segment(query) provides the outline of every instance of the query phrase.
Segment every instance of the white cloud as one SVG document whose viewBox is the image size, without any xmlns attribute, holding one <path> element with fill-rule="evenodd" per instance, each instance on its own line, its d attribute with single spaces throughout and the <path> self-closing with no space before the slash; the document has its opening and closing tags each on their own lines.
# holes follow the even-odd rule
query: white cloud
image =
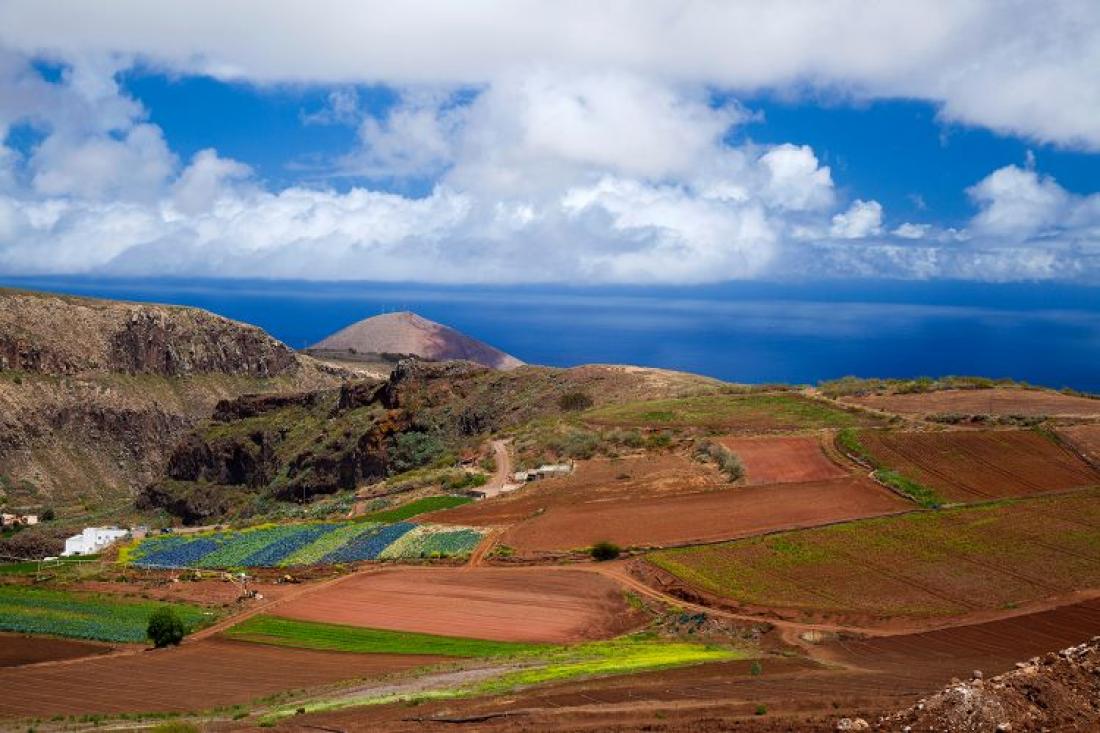
<svg viewBox="0 0 1100 733">
<path fill-rule="evenodd" d="M 882 206 L 876 200 L 867 201 L 856 199 L 846 211 L 833 216 L 830 229 L 831 236 L 840 239 L 858 239 L 879 234 L 882 230 Z"/>
<path fill-rule="evenodd" d="M 251 167 L 236 161 L 219 157 L 214 149 L 206 149 L 196 153 L 190 165 L 184 169 L 172 187 L 172 202 L 176 209 L 185 214 L 192 215 L 207 210 L 221 198 L 234 193 L 228 187 L 235 182 L 248 179 L 252 173 Z"/>
<path fill-rule="evenodd" d="M 904 222 L 892 231 L 894 235 L 903 239 L 909 239 L 913 240 L 925 237 L 931 227 L 926 224 L 917 224 L 909 222 Z"/>
<path fill-rule="evenodd" d="M 288 0 L 246 0 L 229 5 L 211 0 L 151 4 L 143 0 L 117 0 L 111 3 L 63 3 L 56 0 L 9 0 L 0 6 L 0 43 L 25 53 L 52 53 L 66 59 L 122 54 L 176 71 L 205 73 L 261 83 L 290 82 L 487 85 L 520 69 L 552 69 L 565 73 L 624 73 L 671 83 L 708 84 L 735 91 L 808 89 L 861 98 L 918 98 L 940 105 L 942 118 L 1062 145 L 1100 149 L 1100 89 L 1094 80 L 1100 64 L 1100 6 L 1091 0 L 1009 3 L 987 0 L 868 3 L 857 0 L 754 0 L 729 4 L 702 0 L 650 0 L 644 3 L 594 3 L 583 0 L 441 3 L 428 0 L 299 3 Z"/>
<path fill-rule="evenodd" d="M 982 208 L 972 223 L 972 227 L 979 232 L 1021 241 L 1040 233 L 1064 220 L 1072 201 L 1070 195 L 1050 177 L 1042 177 L 1036 171 L 1015 166 L 1006 166 L 994 172 L 967 190 L 968 195 Z"/>
<path fill-rule="evenodd" d="M 786 144 L 777 147 L 762 155 L 761 162 L 768 172 L 765 188 L 767 197 L 779 207 L 792 210 L 808 210 L 823 209 L 831 205 L 834 199 L 833 184 L 829 167 L 820 167 L 811 147 Z"/>
</svg>

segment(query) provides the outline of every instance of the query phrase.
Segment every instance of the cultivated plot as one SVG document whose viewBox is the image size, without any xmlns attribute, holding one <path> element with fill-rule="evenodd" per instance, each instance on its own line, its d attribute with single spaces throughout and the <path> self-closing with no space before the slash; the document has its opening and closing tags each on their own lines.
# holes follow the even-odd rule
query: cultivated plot
<svg viewBox="0 0 1100 733">
<path fill-rule="evenodd" d="M 819 436 L 785 436 L 780 437 L 746 438 L 722 438 L 717 441 L 737 454 L 744 467 L 746 482 L 750 484 L 765 484 L 816 481 L 840 478 L 848 475 L 850 470 L 842 467 L 833 461 L 824 453 Z"/>
<path fill-rule="evenodd" d="M 0 669 L 0 717 L 11 717 L 175 711 L 198 711 L 244 703 L 284 690 L 313 687 L 350 679 L 373 678 L 443 660 L 421 655 L 352 654 L 292 649 L 216 639 L 210 639 L 170 649 L 119 656 L 94 657 L 61 665 Z"/>
<path fill-rule="evenodd" d="M 1096 561 L 1100 538 L 1100 489 L 1090 489 L 1077 493 L 881 518 L 702 547 L 662 551 L 649 556 L 647 560 L 690 584 L 750 608 L 785 610 L 795 617 L 815 618 L 822 615 L 858 624 L 939 618 L 1005 609 L 1100 585 L 1100 564 Z"/>
<path fill-rule="evenodd" d="M 844 401 L 894 413 L 912 415 L 955 414 L 974 415 L 983 414 L 1003 416 L 1013 415 L 1026 416 L 1100 416 L 1100 400 L 1048 391 L 1011 388 L 993 388 L 966 390 L 943 390 L 924 393 L 854 396 L 840 398 Z"/>
<path fill-rule="evenodd" d="M 880 464 L 935 490 L 948 500 L 965 501 L 1017 496 L 1096 485 L 1100 485 L 1100 474 L 1077 455 L 1050 438 L 1032 430 L 972 431 L 912 432 L 866 431 L 860 433 L 859 440 L 867 452 Z"/>
<path fill-rule="evenodd" d="M 280 617 L 382 629 L 504 641 L 562 643 L 605 638 L 627 631 L 642 621 L 641 615 L 629 606 L 621 588 L 615 582 L 590 572 L 551 568 L 396 568 L 360 575 L 279 606 L 273 613 Z"/>
</svg>

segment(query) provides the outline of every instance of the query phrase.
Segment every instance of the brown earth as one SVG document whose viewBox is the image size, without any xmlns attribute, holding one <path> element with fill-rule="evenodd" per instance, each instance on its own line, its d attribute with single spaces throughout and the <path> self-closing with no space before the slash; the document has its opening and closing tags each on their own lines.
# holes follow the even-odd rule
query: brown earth
<svg viewBox="0 0 1100 733">
<path fill-rule="evenodd" d="M 1062 394 L 1050 391 L 1008 388 L 994 388 L 975 390 L 944 390 L 926 393 L 875 395 L 844 397 L 840 400 L 884 411 L 908 415 L 959 414 L 971 415 L 1068 416 L 1100 416 L 1100 400 Z"/>
<path fill-rule="evenodd" d="M 189 603 L 203 605 L 231 605 L 237 601 L 242 591 L 235 583 L 225 580 L 205 580 L 172 582 L 166 573 L 150 573 L 151 578 L 114 581 L 96 580 L 80 581 L 66 585 L 66 589 L 122 596 L 130 596 L 163 601 Z M 249 582 L 248 589 L 256 591 L 266 599 L 276 600 L 296 586 L 271 582 L 254 582 Z"/>
<path fill-rule="evenodd" d="M 298 730 L 305 725 L 350 731 L 372 730 L 409 731 L 443 727 L 436 719 L 467 720 L 479 730 L 600 731 L 833 731 L 842 717 L 861 717 L 873 723 L 881 715 L 907 705 L 956 676 L 967 676 L 976 668 L 991 676 L 1010 669 L 1016 660 L 1081 642 L 1100 632 L 1100 600 L 958 629 L 880 638 L 834 640 L 808 649 L 828 665 L 821 667 L 796 659 L 763 659 L 761 675 L 753 675 L 747 662 L 702 665 L 635 675 L 576 681 L 530 689 L 521 694 L 419 704 L 415 710 L 395 705 L 304 716 L 286 721 L 281 730 Z"/>
<path fill-rule="evenodd" d="M 846 477 L 850 471 L 833 462 L 824 452 L 819 438 L 815 436 L 744 438 L 722 438 L 717 441 L 733 451 L 744 465 L 746 482 L 751 485 L 825 480 Z"/>
<path fill-rule="evenodd" d="M 1073 426 L 1059 429 L 1059 434 L 1076 450 L 1085 456 L 1095 466 L 1100 466 L 1100 424 Z"/>
<path fill-rule="evenodd" d="M 363 574 L 316 593 L 308 594 L 279 606 L 273 614 L 290 618 L 376 628 L 505 641 L 560 643 L 607 638 L 634 628 L 645 619 L 627 604 L 621 588 L 611 580 L 583 570 L 478 567 L 474 568 L 403 568 Z"/>
<path fill-rule="evenodd" d="M 362 353 L 412 355 L 433 361 L 465 360 L 500 369 L 512 369 L 522 365 L 522 361 L 489 345 L 441 324 L 431 321 L 411 312 L 399 312 L 374 316 L 355 323 L 323 339 L 311 348 L 328 351 L 347 351 L 352 354 Z"/>
<path fill-rule="evenodd" d="M 196 711 L 248 702 L 280 691 L 319 686 L 356 678 L 373 678 L 442 661 L 422 655 L 364 655 L 293 649 L 215 639 L 209 639 L 170 649 L 91 658 L 31 667 L 0 669 L 0 717 L 19 717 L 150 711 Z"/>
<path fill-rule="evenodd" d="M 1073 452 L 1036 432 L 1006 430 L 1002 431 L 951 431 L 916 433 L 869 431 L 861 432 L 860 439 L 866 450 L 882 464 L 937 491 L 950 500 L 967 501 L 1025 495 L 1100 484 L 1100 474 Z"/>
<path fill-rule="evenodd" d="M 0 634 L 0 668 L 17 666 L 57 660 L 65 660 L 106 653 L 112 649 L 108 646 L 89 642 L 45 637 L 36 637 L 13 634 Z"/>
<path fill-rule="evenodd" d="M 1100 635 L 1091 641 L 1017 663 L 1017 669 L 989 678 L 975 673 L 966 681 L 955 682 L 906 710 L 878 722 L 881 729 L 894 729 L 907 726 L 919 730 L 985 731 L 990 730 L 1035 731 L 1062 730 L 1097 730 L 1100 726 Z"/>
</svg>

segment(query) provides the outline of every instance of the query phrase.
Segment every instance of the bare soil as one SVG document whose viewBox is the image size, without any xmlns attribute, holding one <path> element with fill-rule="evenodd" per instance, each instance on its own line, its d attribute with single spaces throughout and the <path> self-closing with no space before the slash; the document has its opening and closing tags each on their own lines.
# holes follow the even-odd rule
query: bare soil
<svg viewBox="0 0 1100 733">
<path fill-rule="evenodd" d="M 820 438 L 815 436 L 791 436 L 787 437 L 744 438 L 722 438 L 718 442 L 730 449 L 739 457 L 745 469 L 745 481 L 751 485 L 826 480 L 844 477 L 851 471 L 833 462 L 823 451 Z"/>
<path fill-rule="evenodd" d="M 767 532 L 816 526 L 844 520 L 882 515 L 909 509 L 908 503 L 872 481 L 861 477 L 847 477 L 825 481 L 732 487 L 723 490 L 672 497 L 614 501 L 584 501 L 559 504 L 547 507 L 545 512 L 504 532 L 500 543 L 524 552 L 563 551 L 588 547 L 599 541 L 610 541 L 625 547 L 664 547 L 735 539 Z"/>
<path fill-rule="evenodd" d="M 1081 425 L 1063 428 L 1057 432 L 1075 449 L 1085 456 L 1095 466 L 1100 466 L 1100 424 L 1093 424 L 1089 425 Z"/>
<path fill-rule="evenodd" d="M 848 402 L 888 412 L 909 415 L 924 415 L 954 413 L 971 415 L 984 414 L 1005 416 L 1009 415 L 1032 416 L 1100 416 L 1100 400 L 1061 394 L 1049 391 L 1008 388 L 995 388 L 976 390 L 945 390 L 926 393 L 906 394 L 874 395 L 841 398 L 841 402 Z"/>
<path fill-rule="evenodd" d="M 1008 670 L 1019 659 L 1080 643 L 1100 631 L 1100 600 L 963 628 L 872 639 L 839 639 L 811 648 L 828 666 L 791 658 L 765 658 L 756 676 L 747 662 L 712 664 L 635 675 L 578 681 L 540 687 L 518 695 L 425 703 L 413 709 L 395 705 L 305 716 L 286 723 L 284 729 L 300 729 L 302 724 L 349 731 L 372 730 L 403 731 L 422 730 L 437 719 L 471 719 L 477 730 L 602 731 L 834 731 L 841 717 L 861 717 L 873 723 L 883 714 L 908 705 L 955 677 L 969 676 L 975 668 L 991 676 Z"/>
<path fill-rule="evenodd" d="M 280 691 L 319 686 L 350 679 L 380 677 L 390 673 L 442 661 L 436 658 L 419 655 L 364 655 L 292 649 L 211 638 L 172 649 L 91 658 L 32 667 L 0 669 L 0 717 L 47 717 L 55 715 L 166 711 L 196 711 L 248 702 Z"/>
<path fill-rule="evenodd" d="M 1028 430 L 1004 430 L 1000 431 L 952 431 L 915 433 L 872 431 L 863 432 L 860 438 L 867 451 L 885 465 L 925 485 L 935 489 L 949 500 L 966 501 L 1019 496 L 1100 484 L 1100 473 L 1073 452 L 1036 432 Z"/>
<path fill-rule="evenodd" d="M 903 511 L 911 505 L 869 479 L 848 475 L 824 481 L 748 486 L 732 486 L 711 467 L 674 454 L 616 460 L 583 461 L 571 477 L 537 482 L 513 494 L 424 516 L 426 521 L 484 526 L 510 526 L 501 536 L 500 544 L 516 549 L 521 555 L 578 550 L 605 539 L 625 547 L 653 547 L 734 539 L 762 532 L 813 526 L 837 521 Z"/>
<path fill-rule="evenodd" d="M 362 575 L 278 606 L 275 615 L 291 618 L 376 628 L 505 641 L 563 643 L 608 638 L 639 626 L 646 618 L 627 604 L 620 585 L 602 576 L 581 570 L 530 567 L 424 568 L 396 568 Z"/>
<path fill-rule="evenodd" d="M 17 666 L 59 660 L 72 659 L 101 654 L 111 651 L 110 646 L 90 642 L 44 637 L 37 637 L 12 634 L 0 634 L 0 668 Z"/>
</svg>

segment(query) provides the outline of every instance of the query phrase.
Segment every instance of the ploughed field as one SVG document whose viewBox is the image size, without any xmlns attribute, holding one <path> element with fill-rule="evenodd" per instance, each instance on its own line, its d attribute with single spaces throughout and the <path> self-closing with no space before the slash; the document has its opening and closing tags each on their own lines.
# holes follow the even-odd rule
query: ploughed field
<svg viewBox="0 0 1100 733">
<path fill-rule="evenodd" d="M 1072 451 L 1034 430 L 967 431 L 952 430 L 939 432 L 862 431 L 858 437 L 865 450 L 879 463 L 935 491 L 950 501 L 968 501 L 1017 496 L 1090 486 L 1100 485 L 1100 473 Z"/>
<path fill-rule="evenodd" d="M 0 634 L 0 668 L 60 660 L 71 659 L 107 653 L 111 648 L 105 645 L 67 639 L 59 639 L 47 637 L 35 637 L 12 634 Z"/>
<path fill-rule="evenodd" d="M 875 395 L 842 397 L 841 401 L 899 414 L 914 415 L 958 414 L 968 415 L 1029 416 L 1100 416 L 1100 400 L 1048 391 L 1013 388 L 991 388 L 967 390 L 944 390 L 922 393 Z"/>
<path fill-rule="evenodd" d="M 612 580 L 587 571 L 537 567 L 523 568 L 478 567 L 474 568 L 396 568 L 361 574 L 278 606 L 273 612 L 277 617 L 391 630 L 514 642 L 564 643 L 606 638 L 625 632 L 643 623 L 644 617 L 628 605 L 622 589 Z"/>
<path fill-rule="evenodd" d="M 693 586 L 745 609 L 766 609 L 793 618 L 813 620 L 822 618 L 861 625 L 881 623 L 919 624 L 924 620 L 998 611 L 1100 585 L 1100 488 L 1080 492 L 873 519 L 707 546 L 658 551 L 646 560 Z"/>
<path fill-rule="evenodd" d="M 839 465 L 828 457 L 823 450 L 820 437 L 814 436 L 791 436 L 785 437 L 724 438 L 717 441 L 737 454 L 744 467 L 746 482 L 750 484 L 762 484 L 815 481 L 842 478 L 850 474 L 850 469 Z"/>
<path fill-rule="evenodd" d="M 1094 466 L 1100 465 L 1100 424 L 1090 424 L 1088 425 L 1078 425 L 1059 429 L 1059 434 L 1068 441 L 1071 446 L 1086 456 L 1092 461 Z"/>
<path fill-rule="evenodd" d="M 63 664 L 0 669 L 0 717 L 18 717 L 139 712 L 198 711 L 241 704 L 285 690 L 313 687 L 356 678 L 372 678 L 437 662 L 444 658 L 420 655 L 356 654 L 295 649 L 217 639 L 209 639 L 175 648 L 116 656 L 94 657 Z"/>
<path fill-rule="evenodd" d="M 858 712 L 868 718 L 912 704 L 918 697 L 944 685 L 953 677 L 966 678 L 976 668 L 989 677 L 1011 669 L 1016 661 L 1073 645 L 1100 632 L 1100 601 L 1094 600 L 1021 616 L 963 627 L 877 638 L 829 641 L 815 648 L 815 655 L 834 663 L 826 667 L 798 658 L 769 658 L 762 661 L 762 674 L 752 674 L 753 664 L 747 661 L 718 662 L 629 675 L 570 681 L 528 689 L 521 695 L 426 702 L 418 706 L 416 717 L 400 706 L 380 706 L 296 717 L 295 723 L 341 730 L 365 728 L 395 731 L 423 731 L 423 719 L 493 716 L 478 724 L 478 730 L 509 731 L 515 730 L 646 729 L 658 718 L 661 731 L 769 730 L 835 730 L 838 719 Z M 756 715 L 759 706 L 766 708 L 766 716 Z"/>
<path fill-rule="evenodd" d="M 582 462 L 571 477 L 541 481 L 509 497 L 479 503 L 432 515 L 434 521 L 478 525 L 510 525 L 498 542 L 524 555 L 579 550 L 605 540 L 624 546 L 669 546 L 737 538 L 752 534 L 905 511 L 913 506 L 866 477 L 846 475 L 833 479 L 795 483 L 743 486 L 730 484 L 712 468 L 680 456 Z"/>
</svg>

